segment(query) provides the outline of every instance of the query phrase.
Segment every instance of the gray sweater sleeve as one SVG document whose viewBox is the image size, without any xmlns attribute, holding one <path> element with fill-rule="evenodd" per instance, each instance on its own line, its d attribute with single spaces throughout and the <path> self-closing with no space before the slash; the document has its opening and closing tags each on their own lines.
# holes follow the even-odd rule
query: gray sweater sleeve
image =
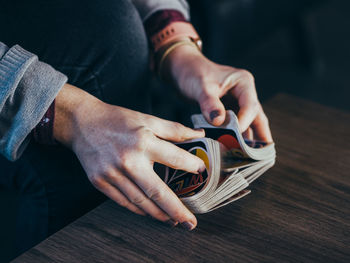
<svg viewBox="0 0 350 263">
<path fill-rule="evenodd" d="M 40 120 L 51 104 L 61 88 L 67 80 L 67 77 L 46 64 L 39 61 L 37 56 L 16 45 L 11 48 L 0 42 L 0 154 L 13 161 L 19 158 L 30 140 L 30 133 Z"/>
<path fill-rule="evenodd" d="M 188 21 L 190 17 L 189 12 L 189 8 L 188 4 L 186 0 L 132 0 L 133 3 L 140 14 L 142 20 L 144 21 L 155 12 L 160 10 L 167 9 L 173 9 L 178 11 L 182 13 Z"/>
</svg>

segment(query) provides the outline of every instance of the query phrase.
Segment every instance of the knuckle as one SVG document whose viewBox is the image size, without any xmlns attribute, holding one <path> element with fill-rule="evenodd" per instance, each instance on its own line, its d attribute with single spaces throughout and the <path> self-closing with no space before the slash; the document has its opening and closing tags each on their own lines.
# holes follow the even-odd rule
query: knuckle
<svg viewBox="0 0 350 263">
<path fill-rule="evenodd" d="M 109 180 L 114 178 L 115 176 L 115 168 L 112 166 L 108 166 L 104 168 L 102 173 L 104 178 L 105 179 Z"/>
<path fill-rule="evenodd" d="M 218 90 L 219 86 L 218 85 L 210 82 L 207 82 L 203 87 L 200 98 L 203 102 L 203 103 L 207 103 L 209 101 L 218 94 L 219 88 Z"/>
<path fill-rule="evenodd" d="M 183 162 L 184 161 L 182 157 L 184 156 L 182 154 L 178 149 L 172 157 L 171 155 L 171 159 L 170 161 L 173 165 L 174 167 L 178 167 L 182 166 Z"/>
<path fill-rule="evenodd" d="M 136 150 L 141 151 L 146 151 L 152 138 L 153 138 L 153 133 L 148 129 L 144 127 L 141 127 L 143 128 L 139 128 L 136 132 L 136 136 L 135 134 L 136 141 L 135 146 Z"/>
<path fill-rule="evenodd" d="M 173 126 L 173 132 L 176 139 L 180 140 L 184 138 L 185 136 L 186 138 L 186 130 L 184 126 L 182 124 L 178 123 L 174 123 Z"/>
<path fill-rule="evenodd" d="M 198 83 L 193 83 L 194 85 L 196 84 L 200 86 L 205 87 L 209 81 L 210 79 L 208 75 L 206 74 L 196 74 L 194 77 L 195 80 L 196 78 L 197 82 Z"/>
<path fill-rule="evenodd" d="M 125 153 L 121 156 L 121 163 L 120 165 L 123 171 L 130 172 L 136 169 L 135 168 L 136 163 L 130 155 L 131 154 Z"/>
<path fill-rule="evenodd" d="M 131 157 L 129 153 L 130 152 L 126 150 L 121 152 L 120 153 L 118 157 L 120 165 L 123 166 L 128 162 L 129 162 L 130 157 Z"/>
<path fill-rule="evenodd" d="M 127 182 L 127 178 L 122 174 L 116 174 L 112 176 L 111 179 L 112 179 L 114 184 L 118 186 L 122 186 L 126 184 Z"/>
<path fill-rule="evenodd" d="M 139 206 L 141 206 L 146 200 L 147 199 L 143 196 L 141 195 L 138 195 L 134 196 L 132 199 L 131 197 L 131 202 L 136 205 Z"/>
<path fill-rule="evenodd" d="M 91 182 L 95 187 L 100 188 L 102 187 L 103 183 L 103 178 L 101 176 L 97 175 L 91 175 L 93 176 L 89 176 L 91 177 L 89 178 Z"/>
<path fill-rule="evenodd" d="M 148 197 L 149 198 L 155 202 L 156 202 L 156 203 L 164 200 L 165 195 L 164 191 L 158 188 L 154 188 L 154 187 L 146 191 L 146 193 Z"/>
<path fill-rule="evenodd" d="M 183 131 L 184 133 L 185 127 L 185 126 L 177 122 L 176 121 L 173 125 L 174 130 L 182 133 Z"/>
<path fill-rule="evenodd" d="M 255 79 L 252 73 L 247 70 L 242 69 L 240 73 L 241 73 L 242 78 L 243 78 L 252 83 L 256 82 L 255 81 Z"/>
<path fill-rule="evenodd" d="M 250 104 L 251 109 L 256 113 L 259 112 L 260 108 L 261 107 L 259 102 L 257 100 L 253 100 Z"/>
</svg>

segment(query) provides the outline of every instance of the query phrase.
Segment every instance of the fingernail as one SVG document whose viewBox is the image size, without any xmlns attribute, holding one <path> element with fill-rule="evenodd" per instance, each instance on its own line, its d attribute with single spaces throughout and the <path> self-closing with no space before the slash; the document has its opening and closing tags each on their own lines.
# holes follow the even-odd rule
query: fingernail
<svg viewBox="0 0 350 263">
<path fill-rule="evenodd" d="M 165 222 L 167 224 L 171 226 L 171 227 L 175 227 L 177 224 L 177 222 L 171 219 L 169 219 L 169 220 Z"/>
<path fill-rule="evenodd" d="M 198 170 L 198 173 L 203 173 L 206 169 L 205 165 L 201 166 Z"/>
<path fill-rule="evenodd" d="M 181 223 L 182 227 L 183 227 L 188 230 L 190 231 L 194 229 L 194 225 L 190 222 L 186 221 L 187 222 L 183 222 Z"/>
<path fill-rule="evenodd" d="M 218 110 L 215 110 L 210 113 L 210 118 L 212 121 L 221 114 L 220 113 Z"/>
</svg>

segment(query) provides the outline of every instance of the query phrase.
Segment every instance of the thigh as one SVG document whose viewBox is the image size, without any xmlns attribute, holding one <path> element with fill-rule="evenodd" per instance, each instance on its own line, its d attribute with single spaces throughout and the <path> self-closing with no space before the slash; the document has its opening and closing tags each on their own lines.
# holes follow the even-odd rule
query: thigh
<svg viewBox="0 0 350 263">
<path fill-rule="evenodd" d="M 33 1 L 19 0 L 0 0 L 0 40 L 10 46 L 17 44 L 38 55 L 40 59 L 66 74 L 70 83 L 84 89 L 103 100 L 109 103 L 144 111 L 149 110 L 148 85 L 148 45 L 142 22 L 135 8 L 130 0 L 105 0 L 101 1 L 93 0 L 37 0 Z"/>
</svg>

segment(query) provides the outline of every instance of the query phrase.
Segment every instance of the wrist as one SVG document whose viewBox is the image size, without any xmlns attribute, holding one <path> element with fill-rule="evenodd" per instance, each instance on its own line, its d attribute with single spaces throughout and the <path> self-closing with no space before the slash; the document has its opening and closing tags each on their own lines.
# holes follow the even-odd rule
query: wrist
<svg viewBox="0 0 350 263">
<path fill-rule="evenodd" d="M 196 62 L 204 58 L 203 54 L 194 46 L 188 45 L 181 45 L 172 51 L 167 57 L 163 64 L 162 73 L 165 79 L 169 80 L 177 86 L 180 87 L 183 80 L 187 78 L 186 76 L 194 73 L 192 69 L 194 68 Z"/>
<path fill-rule="evenodd" d="M 71 149 L 77 136 L 79 136 L 79 122 L 83 120 L 86 116 L 87 110 L 92 107 L 93 103 L 99 100 L 93 96 L 86 92 L 78 88 L 68 84 L 65 84 L 57 96 L 55 100 L 55 120 L 53 130 L 53 138 Z"/>
</svg>

